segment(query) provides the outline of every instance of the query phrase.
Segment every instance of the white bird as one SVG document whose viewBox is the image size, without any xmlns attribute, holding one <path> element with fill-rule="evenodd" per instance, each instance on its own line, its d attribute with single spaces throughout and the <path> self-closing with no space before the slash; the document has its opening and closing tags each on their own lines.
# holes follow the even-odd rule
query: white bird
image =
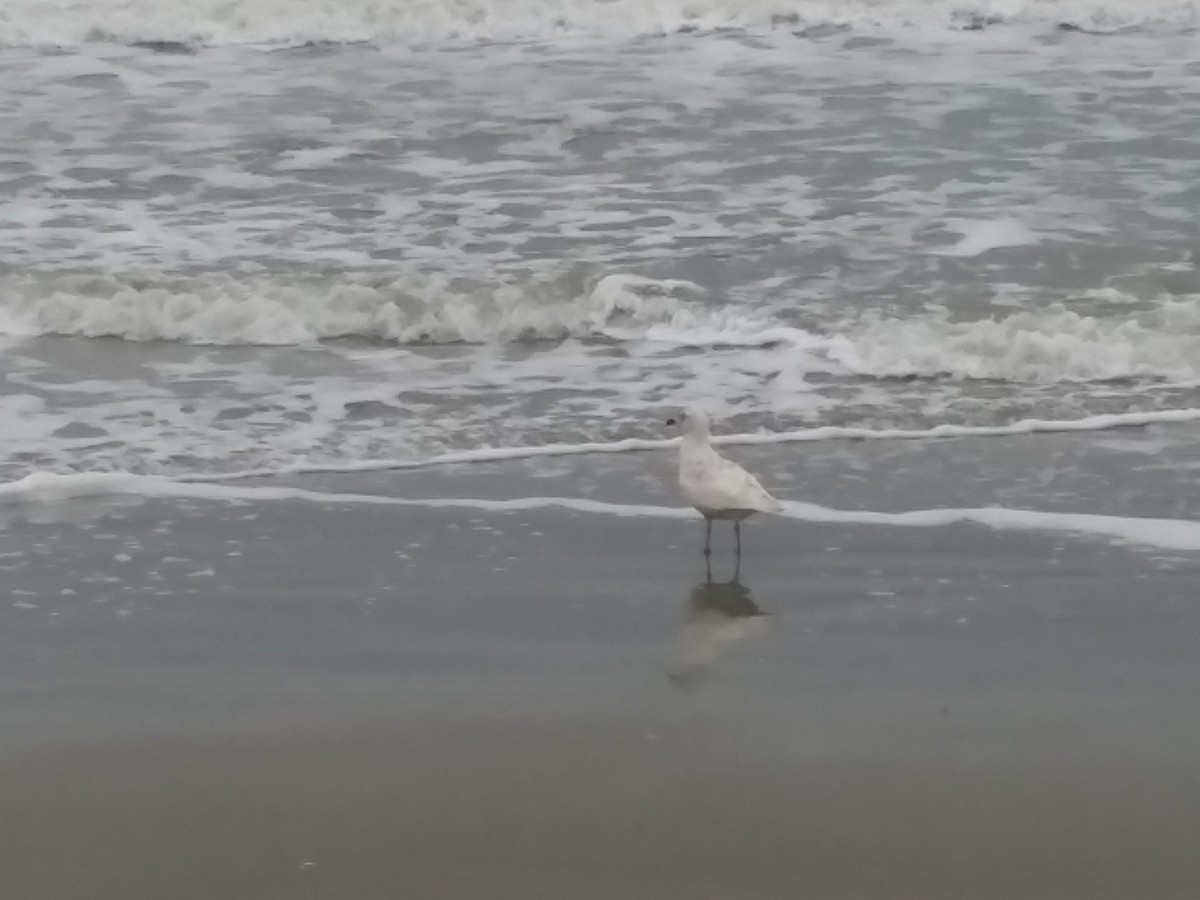
<svg viewBox="0 0 1200 900">
<path fill-rule="evenodd" d="M 704 516 L 706 523 L 705 556 L 712 554 L 710 547 L 712 524 L 715 519 L 733 520 L 737 539 L 737 553 L 740 558 L 740 522 L 756 512 L 778 513 L 782 511 L 783 505 L 765 490 L 754 476 L 735 463 L 720 456 L 711 446 L 708 415 L 702 410 L 693 408 L 667 421 L 667 425 L 679 425 L 683 431 L 679 459 L 679 483 L 685 498 Z"/>
</svg>

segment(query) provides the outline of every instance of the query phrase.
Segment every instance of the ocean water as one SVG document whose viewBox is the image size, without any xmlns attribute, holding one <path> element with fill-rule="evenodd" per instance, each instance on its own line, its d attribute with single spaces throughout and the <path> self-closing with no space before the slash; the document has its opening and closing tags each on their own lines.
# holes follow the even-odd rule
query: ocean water
<svg viewBox="0 0 1200 900">
<path fill-rule="evenodd" d="M 668 411 L 701 400 L 720 420 L 720 430 L 752 441 L 1094 429 L 1200 418 L 1200 5 L 1192 0 L 807 1 L 423 1 L 8 0 L 0 14 L 0 480 L 14 482 L 32 473 L 128 473 L 194 480 L 249 473 L 407 465 L 429 460 L 658 445 Z M 1191 441 L 1195 428 L 1158 437 Z"/>
</svg>

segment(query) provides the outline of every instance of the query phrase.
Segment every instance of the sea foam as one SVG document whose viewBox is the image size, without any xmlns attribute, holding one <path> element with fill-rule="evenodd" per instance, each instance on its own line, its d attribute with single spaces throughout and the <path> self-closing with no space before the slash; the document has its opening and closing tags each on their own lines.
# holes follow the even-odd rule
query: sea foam
<svg viewBox="0 0 1200 900">
<path fill-rule="evenodd" d="M 1175 409 L 1090 416 L 1071 420 L 1024 419 L 1004 425 L 988 426 L 944 424 L 922 429 L 876 429 L 840 426 L 825 426 L 779 432 L 760 431 L 755 433 L 717 435 L 712 438 L 712 444 L 724 446 L 762 446 L 835 441 L 909 441 L 1004 437 L 1023 435 L 1090 432 L 1165 424 L 1180 424 L 1200 421 L 1200 409 Z M 679 438 L 628 438 L 615 441 L 547 444 L 535 446 L 488 447 L 440 454 L 419 459 L 371 459 L 332 464 L 295 464 L 212 475 L 199 474 L 178 476 L 178 481 L 184 483 L 211 483 L 289 475 L 355 473 L 417 469 L 445 466 L 596 454 L 618 454 L 668 450 L 678 445 Z"/>
<path fill-rule="evenodd" d="M 0 311 L 0 332 L 24 337 L 47 334 L 223 345 L 295 345 L 346 337 L 403 344 L 473 343 L 542 340 L 604 335 L 640 337 L 651 327 L 681 322 L 718 335 L 729 329 L 730 313 L 707 313 L 699 306 L 687 306 L 687 298 L 702 294 L 700 286 L 681 280 L 657 280 L 630 274 L 612 274 L 599 279 L 593 288 L 572 296 L 553 283 L 466 285 L 452 277 L 417 273 L 406 276 L 366 276 L 307 281 L 213 274 L 198 278 L 123 278 L 105 275 L 11 276 L 0 280 L 6 307 Z"/>
<path fill-rule="evenodd" d="M 465 509 L 499 513 L 547 509 L 563 509 L 598 515 L 663 519 L 693 519 L 697 514 L 691 509 L 645 504 L 629 504 L 568 497 L 525 497 L 506 499 L 445 498 L 415 499 L 366 494 L 322 492 L 290 487 L 259 487 L 190 483 L 152 476 L 90 473 L 67 475 L 35 473 L 17 481 L 0 484 L 0 503 L 60 503 L 79 497 L 128 494 L 150 497 L 168 497 L 230 502 L 299 501 L 330 505 L 360 504 Z M 895 512 L 837 509 L 796 501 L 785 501 L 782 517 L 803 522 L 877 526 L 935 528 L 969 524 L 1005 531 L 1061 532 L 1171 551 L 1200 551 L 1200 522 L 1176 519 L 1128 517 L 1077 513 L 1055 513 L 997 507 L 969 509 L 930 509 Z"/>
<path fill-rule="evenodd" d="M 235 5 L 219 0 L 8 0 L 0 20 L 0 45 L 63 45 L 100 41 L 194 45 L 265 44 L 299 44 L 310 42 L 426 43 L 469 40 L 555 39 L 565 35 L 621 37 L 735 29 L 801 29 L 829 26 L 913 25 L 973 28 L 1006 22 L 1059 23 L 1106 29 L 1161 23 L 1188 26 L 1199 19 L 1195 0 L 1157 0 L 1134 4 L 1119 0 L 1065 0 L 1053 3 L 1029 0 L 801 0 L 611 0 L 602 4 L 587 0 L 305 0 L 246 0 Z"/>
<path fill-rule="evenodd" d="M 790 366 L 832 374 L 888 378 L 980 379 L 1038 384 L 1156 379 L 1180 383 L 1200 383 L 1200 294 L 1166 295 L 1124 315 L 1094 315 L 1061 302 L 979 318 L 956 318 L 936 307 L 898 318 L 871 311 L 805 329 L 790 322 L 792 310 L 806 305 L 803 294 L 757 307 L 742 303 L 714 304 L 701 286 L 681 279 L 655 279 L 631 273 L 610 273 L 594 279 L 590 287 L 554 279 L 487 284 L 420 272 L 403 275 L 366 275 L 304 280 L 213 274 L 196 277 L 152 278 L 99 275 L 7 276 L 0 278 L 0 336 L 24 337 L 48 334 L 221 345 L 300 345 L 344 337 L 398 344 L 479 344 L 597 338 L 689 347 L 772 347 L 790 351 Z"/>
</svg>

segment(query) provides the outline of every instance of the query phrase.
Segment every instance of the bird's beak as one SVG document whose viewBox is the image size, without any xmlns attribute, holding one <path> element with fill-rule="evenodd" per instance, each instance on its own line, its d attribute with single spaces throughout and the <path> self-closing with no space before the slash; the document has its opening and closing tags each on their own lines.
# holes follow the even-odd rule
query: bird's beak
<svg viewBox="0 0 1200 900">
<path fill-rule="evenodd" d="M 668 418 L 665 423 L 665 424 L 669 426 L 673 426 L 678 424 L 676 418 Z"/>
</svg>

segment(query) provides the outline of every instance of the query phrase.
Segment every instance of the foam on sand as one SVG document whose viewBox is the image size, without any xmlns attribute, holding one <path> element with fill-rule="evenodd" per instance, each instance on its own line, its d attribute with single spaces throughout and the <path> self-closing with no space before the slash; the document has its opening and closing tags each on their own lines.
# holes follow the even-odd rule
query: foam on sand
<svg viewBox="0 0 1200 900">
<path fill-rule="evenodd" d="M 646 504 L 625 504 L 570 497 L 527 497 L 499 500 L 464 498 L 414 499 L 350 493 L 329 493 L 289 487 L 238 486 L 175 481 L 167 478 L 119 473 L 85 473 L 69 475 L 35 473 L 17 481 L 0 484 L 0 503 L 48 504 L 65 502 L 74 498 L 122 494 L 149 497 L 172 497 L 228 502 L 264 502 L 286 500 L 332 505 L 363 504 L 413 507 L 468 509 L 484 512 L 514 512 L 543 509 L 562 509 L 607 516 L 689 520 L 697 518 L 694 510 Z M 781 517 L 805 522 L 931 528 L 970 524 L 1006 531 L 1058 532 L 1106 539 L 1131 545 L 1174 551 L 1200 551 L 1200 522 L 1175 519 L 1128 517 L 1078 513 L 1056 513 L 996 507 L 965 509 L 948 508 L 890 512 L 863 510 L 840 510 L 798 501 L 784 501 Z"/>
<path fill-rule="evenodd" d="M 973 523 L 997 530 L 1062 532 L 1111 539 L 1122 543 L 1180 551 L 1200 551 L 1200 523 L 1186 520 L 1113 516 L 1079 513 L 1056 513 L 996 507 L 969 509 L 929 509 L 895 513 L 864 511 L 845 511 L 795 501 L 785 504 L 785 516 L 810 522 L 917 527 L 943 527 L 963 523 Z"/>
</svg>

